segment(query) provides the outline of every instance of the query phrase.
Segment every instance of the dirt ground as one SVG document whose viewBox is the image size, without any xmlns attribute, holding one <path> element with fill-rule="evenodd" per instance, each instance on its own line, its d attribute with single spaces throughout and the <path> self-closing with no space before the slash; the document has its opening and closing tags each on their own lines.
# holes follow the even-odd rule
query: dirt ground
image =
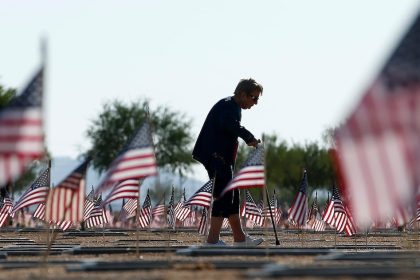
<svg viewBox="0 0 420 280">
<path fill-rule="evenodd" d="M 153 253 L 132 251 L 127 253 L 109 254 L 83 254 L 77 255 L 65 253 L 46 255 L 43 250 L 40 255 L 8 254 L 0 263 L 0 279 L 103 279 L 123 280 L 128 279 L 219 279 L 261 279 L 258 277 L 250 276 L 250 272 L 259 272 L 261 268 L 253 267 L 252 262 L 263 262 L 280 264 L 290 267 L 320 266 L 316 255 L 306 255 L 292 256 L 288 255 L 272 256 L 267 255 L 255 256 L 240 255 L 236 256 L 187 256 L 177 254 L 175 250 L 157 253 Z M 332 232 L 322 233 L 311 233 L 287 231 L 278 231 L 280 246 L 276 246 L 273 231 L 249 231 L 252 236 L 261 236 L 266 240 L 258 247 L 267 249 L 274 248 L 331 248 L 342 246 L 349 246 L 344 252 L 395 251 L 411 251 L 420 252 L 420 237 L 418 233 L 395 232 L 361 234 L 352 238 L 336 234 Z M 110 247 L 136 247 L 136 243 L 141 247 L 175 247 L 202 245 L 203 237 L 192 231 L 184 231 L 180 230 L 175 232 L 155 231 L 119 231 L 122 235 L 108 236 L 108 231 L 98 230 L 104 234 L 95 236 L 77 236 L 78 232 L 58 233 L 54 237 L 54 246 Z M 46 244 L 47 238 L 52 238 L 53 235 L 48 236 L 46 232 L 0 231 L 0 242 L 3 252 L 17 248 L 28 247 L 35 247 L 39 248 Z M 165 261 L 171 263 L 170 267 L 162 269 L 118 270 L 101 272 L 95 271 L 79 271 L 70 269 L 74 267 L 80 267 L 80 262 L 91 262 L 93 261 L 114 262 L 112 263 L 137 261 L 144 262 L 152 262 Z M 247 268 L 235 269 L 215 269 L 212 263 L 219 262 L 228 264 L 232 262 L 242 262 L 247 264 Z M 40 262 L 35 267 L 25 268 L 10 268 L 6 264 L 27 262 L 29 261 Z M 226 232 L 220 237 L 230 245 L 233 241 L 230 233 Z M 304 279 L 321 279 L 325 278 L 308 273 Z M 405 278 L 420 279 L 420 274 L 406 275 Z M 379 267 L 388 263 L 373 262 Z M 285 277 L 282 279 L 297 279 L 303 277 Z M 338 279 L 354 279 L 347 275 Z M 341 264 L 352 266 L 351 262 L 342 262 Z M 420 267 L 418 260 L 414 260 L 415 266 Z M 326 264 L 326 269 L 336 264 Z M 59 265 L 53 263 L 58 261 L 64 262 Z M 366 248 L 367 245 L 380 248 Z M 367 279 L 376 279 L 369 276 Z M 137 243 L 137 239 L 142 240 Z"/>
</svg>

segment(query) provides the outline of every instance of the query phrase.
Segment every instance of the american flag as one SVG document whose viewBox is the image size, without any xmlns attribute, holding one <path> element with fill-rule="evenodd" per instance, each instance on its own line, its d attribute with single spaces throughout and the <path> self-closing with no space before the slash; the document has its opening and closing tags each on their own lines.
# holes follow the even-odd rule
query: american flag
<svg viewBox="0 0 420 280">
<path fill-rule="evenodd" d="M 85 200 L 84 211 L 84 220 L 86 220 L 89 216 L 95 205 L 95 194 L 93 188 L 92 189 L 88 195 L 87 196 Z"/>
<path fill-rule="evenodd" d="M 379 74 L 356 107 L 342 126 L 336 130 L 335 137 L 337 148 L 336 159 L 338 163 L 341 178 L 357 224 L 368 226 L 372 221 L 381 220 L 394 216 L 399 207 L 404 207 L 412 204 L 415 191 L 417 184 L 420 164 L 418 155 L 420 150 L 419 133 L 420 123 L 419 112 L 420 96 L 419 92 L 420 86 L 420 19 L 418 15 L 411 27 L 405 35 Z"/>
<path fill-rule="evenodd" d="M 196 218 L 197 210 L 195 206 L 194 208 L 196 209 L 191 209 L 191 211 L 187 218 L 183 221 L 183 226 L 186 227 L 194 227 L 196 224 Z"/>
<path fill-rule="evenodd" d="M 312 228 L 316 231 L 325 231 L 326 225 L 324 221 L 323 221 L 321 216 L 319 212 L 316 212 L 315 220 L 312 226 Z"/>
<path fill-rule="evenodd" d="M 139 197 L 140 186 L 141 182 L 137 179 L 129 179 L 120 182 L 114 186 L 106 198 L 103 202 L 103 206 L 115 200 L 125 198 L 129 198 L 138 199 Z"/>
<path fill-rule="evenodd" d="M 246 189 L 246 201 L 242 204 L 241 211 L 241 216 L 246 218 L 252 221 L 256 224 L 260 226 L 262 226 L 264 222 L 264 217 L 262 217 L 262 212 L 260 208 L 256 205 L 252 197 L 250 192 Z"/>
<path fill-rule="evenodd" d="M 151 213 L 152 217 L 159 216 L 163 215 L 165 212 L 165 205 L 163 204 L 158 204 L 160 205 L 156 205 L 153 209 L 152 207 Z"/>
<path fill-rule="evenodd" d="M 212 199 L 212 194 L 213 180 L 210 180 L 204 184 L 194 195 L 185 202 L 185 205 L 194 205 L 206 207 L 210 207 Z"/>
<path fill-rule="evenodd" d="M 351 236 L 355 234 L 356 232 L 356 226 L 352 217 L 350 210 L 349 211 L 348 207 L 345 207 L 345 208 L 347 219 L 344 231 L 345 231 L 348 236 Z"/>
<path fill-rule="evenodd" d="M 89 160 L 88 158 L 81 164 L 68 176 L 59 184 L 54 188 L 51 189 L 49 193 L 46 205 L 46 214 L 45 216 L 48 221 L 68 221 L 76 223 L 82 221 L 84 217 L 85 187 L 85 177 Z"/>
<path fill-rule="evenodd" d="M 11 212 L 14 213 L 21 209 L 32 205 L 41 203 L 45 203 L 48 195 L 50 183 L 50 168 L 48 168 L 41 173 L 41 174 L 32 184 L 19 199 L 15 204 Z"/>
<path fill-rule="evenodd" d="M 185 187 L 184 189 L 182 199 L 183 200 L 179 202 L 175 208 L 175 214 L 177 219 L 181 221 L 183 221 L 187 218 L 191 211 L 191 206 L 189 205 L 185 205 L 186 198 L 185 195 Z"/>
<path fill-rule="evenodd" d="M 135 217 L 136 213 L 136 210 L 138 206 L 138 199 L 129 199 L 123 204 L 122 211 L 122 216 L 124 220 L 131 219 L 129 218 Z"/>
<path fill-rule="evenodd" d="M 318 211 L 317 200 L 317 192 L 315 198 L 313 201 L 310 210 L 309 208 L 309 212 L 307 216 L 307 223 L 313 219 L 314 219 L 316 215 L 316 211 Z"/>
<path fill-rule="evenodd" d="M 256 149 L 251 152 L 247 159 L 244 163 L 241 168 L 235 175 L 223 191 L 222 190 L 221 197 L 227 192 L 235 189 L 256 188 L 254 187 L 260 188 L 264 187 L 265 183 L 264 153 L 264 149 L 263 145 L 259 145 Z"/>
<path fill-rule="evenodd" d="M 345 228 L 347 221 L 347 215 L 342 201 L 337 188 L 334 183 L 333 188 L 332 197 L 330 202 L 326 210 L 322 219 L 327 223 L 332 226 L 335 227 L 338 232 L 343 232 Z"/>
<path fill-rule="evenodd" d="M 183 206 L 176 212 L 176 216 L 178 220 L 183 221 L 188 217 L 191 212 L 191 206 L 184 206 L 184 203 L 182 203 Z"/>
<path fill-rule="evenodd" d="M 174 230 L 175 228 L 175 224 L 176 220 L 175 213 L 174 196 L 174 188 L 172 185 L 172 188 L 170 200 L 168 205 L 167 214 L 167 221 L 170 228 L 171 226 Z"/>
<path fill-rule="evenodd" d="M 276 199 L 275 188 L 273 191 L 274 209 L 275 215 L 273 212 L 274 220 L 274 221 L 276 225 L 280 223 L 282 215 L 282 211 L 280 206 L 278 204 L 277 197 Z"/>
<path fill-rule="evenodd" d="M 142 207 L 139 213 L 139 217 L 138 219 L 139 225 L 141 228 L 145 228 L 149 226 L 151 221 L 151 199 L 148 191 Z"/>
<path fill-rule="evenodd" d="M 319 212 L 317 199 L 317 195 L 316 195 L 311 208 L 310 215 L 308 215 L 310 218 L 310 220 L 313 216 L 313 220 L 312 229 L 314 229 L 316 231 L 324 231 L 326 227 L 326 225 L 324 221 L 323 222 L 322 217 Z"/>
<path fill-rule="evenodd" d="M 56 223 L 57 227 L 61 229 L 62 231 L 66 231 L 72 224 L 72 222 L 70 221 L 60 221 Z"/>
<path fill-rule="evenodd" d="M 32 216 L 34 218 L 42 220 L 45 220 L 45 208 L 46 208 L 44 203 L 42 203 L 38 205 Z"/>
<path fill-rule="evenodd" d="M 334 204 L 332 200 L 331 200 L 326 207 L 323 214 L 322 219 L 328 224 L 333 227 L 335 226 L 334 211 Z"/>
<path fill-rule="evenodd" d="M 305 169 L 303 175 L 300 185 L 299 190 L 299 191 L 294 200 L 289 210 L 289 220 L 291 220 L 295 222 L 298 226 L 303 226 L 306 224 L 308 211 L 307 186 L 308 187 L 307 171 Z"/>
<path fill-rule="evenodd" d="M 134 136 L 122 150 L 117 158 L 112 163 L 97 191 L 98 192 L 102 192 L 106 190 L 115 183 L 130 179 L 138 180 L 146 177 L 155 175 L 157 172 L 157 168 L 152 139 L 150 126 L 148 122 L 145 122 L 139 129 Z"/>
<path fill-rule="evenodd" d="M 3 200 L 0 205 L 0 227 L 2 227 L 4 226 L 7 219 L 11 212 L 12 208 L 12 201 L 10 198 L 6 197 L 4 197 Z"/>
<path fill-rule="evenodd" d="M 20 95 L 13 98 L 7 106 L 0 110 L 0 187 L 18 178 L 24 171 L 27 165 L 34 160 L 42 157 L 44 153 L 44 140 L 42 112 L 43 94 L 43 67 L 35 75 Z"/>
<path fill-rule="evenodd" d="M 201 235 L 206 235 L 208 219 L 207 216 L 207 208 L 205 207 L 203 207 L 202 217 L 201 218 L 198 229 L 198 233 Z"/>
<path fill-rule="evenodd" d="M 107 217 L 104 209 L 101 205 L 102 200 L 101 195 L 100 195 L 95 202 L 95 205 L 88 218 L 86 221 L 86 227 L 89 228 L 96 227 L 96 226 L 108 223 Z"/>
<path fill-rule="evenodd" d="M 262 215 L 263 217 L 271 219 L 270 208 L 274 219 L 276 220 L 276 216 L 278 212 L 276 211 L 277 207 L 277 200 L 275 196 L 275 190 L 272 197 L 269 201 L 267 206 L 263 208 Z"/>
</svg>

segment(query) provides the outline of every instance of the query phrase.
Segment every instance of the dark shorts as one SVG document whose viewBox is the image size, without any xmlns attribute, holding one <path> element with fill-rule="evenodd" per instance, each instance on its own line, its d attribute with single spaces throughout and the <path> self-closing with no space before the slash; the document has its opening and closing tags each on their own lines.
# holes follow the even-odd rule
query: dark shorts
<svg viewBox="0 0 420 280">
<path fill-rule="evenodd" d="M 220 158 L 213 158 L 209 166 L 206 167 L 210 180 L 215 176 L 215 184 L 213 193 L 212 217 L 222 217 L 227 218 L 234 214 L 239 214 L 239 190 L 237 189 L 227 192 L 221 198 L 220 195 L 223 190 L 231 180 L 233 175 L 232 170 L 232 166 L 227 164 Z"/>
</svg>

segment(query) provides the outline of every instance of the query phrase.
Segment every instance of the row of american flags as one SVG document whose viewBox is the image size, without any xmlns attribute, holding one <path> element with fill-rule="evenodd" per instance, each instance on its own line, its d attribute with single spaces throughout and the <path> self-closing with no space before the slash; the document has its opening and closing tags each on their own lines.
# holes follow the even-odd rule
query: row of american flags
<svg viewBox="0 0 420 280">
<path fill-rule="evenodd" d="M 175 190 L 173 186 L 168 205 L 163 198 L 153 208 L 150 196 L 148 191 L 141 208 L 137 211 L 139 205 L 139 191 L 143 180 L 136 180 L 128 179 L 126 183 L 120 182 L 110 191 L 105 200 L 92 189 L 87 196 L 83 198 L 83 217 L 80 221 L 85 222 L 86 229 L 101 226 L 127 226 L 143 228 L 160 227 L 198 227 L 199 234 L 206 234 L 208 210 L 211 204 L 212 190 L 212 180 L 207 182 L 187 200 L 185 194 L 185 189 L 179 202 L 175 204 Z M 256 204 L 249 189 L 244 191 L 245 197 L 241 205 L 240 214 L 245 219 L 245 226 L 249 228 L 271 226 L 271 218 L 277 227 L 322 231 L 326 229 L 336 229 L 338 233 L 344 232 L 350 236 L 356 233 L 357 227 L 354 222 L 350 211 L 341 198 L 337 186 L 333 186 L 331 199 L 327 199 L 323 212 L 319 208 L 317 195 L 309 209 L 307 196 L 308 182 L 308 176 L 305 169 L 295 198 L 289 209 L 285 211 L 279 206 L 275 191 L 265 207 L 262 199 Z M 46 168 L 19 199 L 14 204 L 9 197 L 2 198 L 3 203 L 0 209 L 0 225 L 4 227 L 7 216 L 14 217 L 17 212 L 21 211 L 21 215 L 28 215 L 28 206 L 38 205 L 31 217 L 55 225 L 64 230 L 72 226 L 78 226 L 77 221 L 69 219 L 54 220 L 46 216 L 48 200 L 50 168 Z M 111 210 L 107 208 L 114 199 L 116 194 L 124 200 L 117 218 Z M 83 163 L 68 176 L 77 182 L 79 177 L 73 174 L 80 171 L 87 164 Z M 419 196 L 417 216 L 409 222 L 420 221 L 420 193 Z M 398 219 L 394 218 L 392 224 L 399 227 Z M 229 227 L 227 219 L 223 223 L 224 229 Z M 122 194 L 124 189 L 128 190 L 126 195 Z M 374 227 L 385 226 L 377 223 Z M 69 178 L 63 181 L 68 182 Z"/>
<path fill-rule="evenodd" d="M 420 40 L 420 17 L 417 17 L 379 74 L 345 122 L 335 131 L 333 153 L 338 170 L 338 187 L 334 186 L 331 198 L 321 214 L 315 198 L 309 210 L 308 203 L 308 178 L 305 170 L 296 196 L 287 212 L 288 221 L 299 228 L 305 228 L 312 219 L 314 228 L 321 229 L 326 225 L 351 235 L 359 228 L 366 228 L 373 223 L 382 223 L 390 218 L 397 225 L 409 224 L 419 220 L 420 180 L 420 144 L 418 140 L 420 132 L 420 109 L 420 54 L 418 47 Z M 110 165 L 103 179 L 94 191 L 86 197 L 85 175 L 90 159 L 84 161 L 54 188 L 50 188 L 50 169 L 44 170 L 35 181 L 15 203 L 5 196 L 1 199 L 0 220 L 3 226 L 8 217 L 32 205 L 38 206 L 34 214 L 50 223 L 64 228 L 83 221 L 91 227 L 110 221 L 104 214 L 106 205 L 117 199 L 126 199 L 121 216 L 127 219 L 135 217 L 140 227 L 147 227 L 157 215 L 166 214 L 165 224 L 175 228 L 177 220 L 186 220 L 192 212 L 189 207 L 202 207 L 202 218 L 199 223 L 200 231 L 204 233 L 207 226 L 207 218 L 211 202 L 211 181 L 205 184 L 194 196 L 187 200 L 184 194 L 182 205 L 175 204 L 173 190 L 168 205 L 151 208 L 150 196 L 146 196 L 141 208 L 139 201 L 141 181 L 149 176 L 157 176 L 157 167 L 150 126 L 147 121 L 139 128 Z M 19 95 L 13 98 L 8 105 L 0 110 L 0 187 L 16 180 L 22 175 L 29 163 L 42 158 L 45 152 L 44 144 L 43 113 L 44 66 L 42 66 Z M 259 145 L 249 156 L 222 194 L 233 189 L 245 189 L 245 199 L 241 208 L 241 214 L 256 225 L 261 225 L 270 211 L 270 218 L 277 219 L 276 200 L 272 198 L 265 207 L 256 205 L 247 188 L 263 188 L 265 184 L 264 145 Z M 100 194 L 110 192 L 103 200 Z"/>
</svg>

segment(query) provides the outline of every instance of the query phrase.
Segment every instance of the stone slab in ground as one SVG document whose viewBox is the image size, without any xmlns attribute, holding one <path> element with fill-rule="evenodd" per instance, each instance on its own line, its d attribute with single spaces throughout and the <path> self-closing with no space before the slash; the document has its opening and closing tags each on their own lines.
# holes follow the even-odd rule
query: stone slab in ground
<svg viewBox="0 0 420 280">
<path fill-rule="evenodd" d="M 374 267 L 363 265 L 351 265 L 339 266 L 337 265 L 325 267 L 315 266 L 291 267 L 278 264 L 268 264 L 268 265 L 259 270 L 246 273 L 246 276 L 254 278 L 255 277 L 259 278 L 286 277 L 318 277 L 320 278 L 327 277 L 397 277 L 400 279 L 406 279 L 406 277 L 420 277 L 420 267 L 416 266 L 403 266 L 378 265 Z"/>
<path fill-rule="evenodd" d="M 310 248 L 286 248 L 270 247 L 264 248 L 258 247 L 250 248 L 238 247 L 214 246 L 210 247 L 202 246 L 192 246 L 184 249 L 180 249 L 176 251 L 177 255 L 192 256 L 271 256 L 292 255 L 296 256 L 309 255 L 317 255 L 328 254 L 332 252 L 332 249 L 316 248 L 318 249 Z"/>
<path fill-rule="evenodd" d="M 115 262 L 91 262 L 79 263 L 67 266 L 67 271 L 119 271 L 136 270 L 159 269 L 170 269 L 174 268 L 179 269 L 246 269 L 250 267 L 258 268 L 268 264 L 267 261 L 234 261 L 219 260 L 197 261 L 181 261 L 137 261 Z"/>
<path fill-rule="evenodd" d="M 160 246 L 146 247 L 142 246 L 137 248 L 138 247 L 126 247 L 122 246 L 110 247 L 95 247 L 76 247 L 66 250 L 65 253 L 68 254 L 78 255 L 91 254 L 95 255 L 102 254 L 118 254 L 135 253 L 138 251 L 141 253 L 168 253 L 178 251 L 176 250 L 187 248 L 187 246 L 174 246 L 168 247 Z"/>
<path fill-rule="evenodd" d="M 24 260 L 20 261 L 0 261 L 0 269 L 16 269 L 29 268 L 33 268 L 45 266 L 49 266 L 70 265 L 78 264 L 82 261 L 64 260 L 65 261 L 59 260 L 49 260 L 48 262 L 40 261 L 31 261 Z"/>
<path fill-rule="evenodd" d="M 113 242 L 120 243 L 133 243 L 138 241 L 141 242 L 176 242 L 181 242 L 175 239 L 160 239 L 152 238 L 146 239 L 142 238 L 140 239 L 119 239 Z"/>
<path fill-rule="evenodd" d="M 78 232 L 67 232 L 63 233 L 63 236 L 68 236 L 87 237 L 91 237 L 110 236 L 128 236 L 128 233 L 126 232 L 119 232 L 111 231 L 113 232 L 105 231 L 96 231 L 98 232 L 90 231 L 82 231 Z"/>
<path fill-rule="evenodd" d="M 11 242 L 18 243 L 33 243 L 36 241 L 26 238 L 0 238 L 0 243 L 13 243 Z"/>
<path fill-rule="evenodd" d="M 349 261 L 370 261 L 393 260 L 416 260 L 420 259 L 420 251 L 365 251 L 363 252 L 337 252 L 331 253 L 327 255 L 320 256 L 315 259 L 318 261 L 328 261 L 332 260 Z"/>
</svg>

